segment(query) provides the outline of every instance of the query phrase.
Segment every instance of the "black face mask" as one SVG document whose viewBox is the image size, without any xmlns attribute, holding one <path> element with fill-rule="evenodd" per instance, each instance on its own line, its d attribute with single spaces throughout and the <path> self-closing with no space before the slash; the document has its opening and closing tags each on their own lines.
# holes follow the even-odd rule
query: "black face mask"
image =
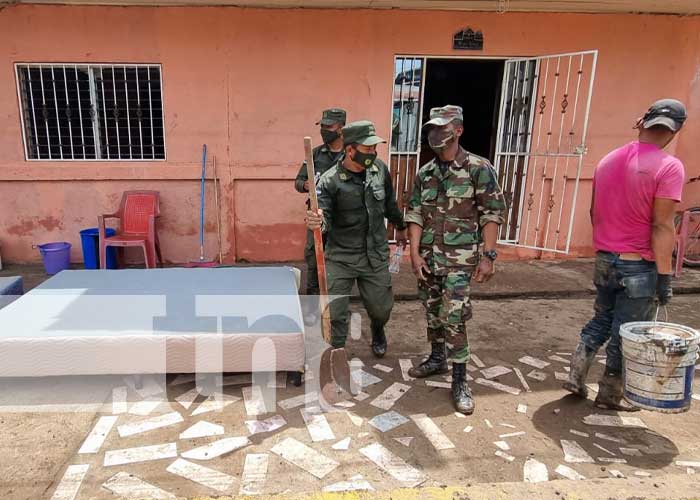
<svg viewBox="0 0 700 500">
<path fill-rule="evenodd" d="M 322 140 L 324 144 L 329 144 L 333 142 L 340 137 L 339 132 L 336 130 L 321 129 L 320 132 Z"/>
<path fill-rule="evenodd" d="M 360 165 L 366 169 L 371 167 L 374 163 L 377 157 L 377 153 L 364 153 L 358 150 L 354 150 L 354 154 L 352 160 Z"/>
</svg>

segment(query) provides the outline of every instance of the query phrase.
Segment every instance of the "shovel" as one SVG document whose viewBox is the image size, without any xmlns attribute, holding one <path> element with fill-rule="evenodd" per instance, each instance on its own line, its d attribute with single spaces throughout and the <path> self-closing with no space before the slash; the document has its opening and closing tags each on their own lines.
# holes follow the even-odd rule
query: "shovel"
<svg viewBox="0 0 700 500">
<path fill-rule="evenodd" d="M 327 348 L 321 356 L 319 377 L 322 396 L 327 403 L 331 405 L 346 399 L 350 396 L 350 370 L 346 353 L 344 348 Z M 327 344 L 331 344 L 331 321 L 328 303 L 328 290 L 322 234 L 321 228 L 313 229 L 320 295 L 319 302 L 321 317 L 321 327 L 323 338 Z M 315 171 L 313 159 L 311 137 L 305 137 L 304 142 L 310 198 L 310 208 L 314 213 L 318 213 L 318 203 L 315 179 Z"/>
</svg>

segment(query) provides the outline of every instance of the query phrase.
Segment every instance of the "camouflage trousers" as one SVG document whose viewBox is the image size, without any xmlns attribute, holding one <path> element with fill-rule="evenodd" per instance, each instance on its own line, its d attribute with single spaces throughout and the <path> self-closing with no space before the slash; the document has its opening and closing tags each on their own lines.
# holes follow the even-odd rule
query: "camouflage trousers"
<svg viewBox="0 0 700 500">
<path fill-rule="evenodd" d="M 448 357 L 452 362 L 465 363 L 469 360 L 470 353 L 465 322 L 472 318 L 472 310 L 469 296 L 472 271 L 468 270 L 450 272 L 443 276 L 428 275 L 425 281 L 419 280 L 418 289 L 419 297 L 425 306 L 427 315 L 428 337 L 429 342 L 445 342 Z"/>
</svg>

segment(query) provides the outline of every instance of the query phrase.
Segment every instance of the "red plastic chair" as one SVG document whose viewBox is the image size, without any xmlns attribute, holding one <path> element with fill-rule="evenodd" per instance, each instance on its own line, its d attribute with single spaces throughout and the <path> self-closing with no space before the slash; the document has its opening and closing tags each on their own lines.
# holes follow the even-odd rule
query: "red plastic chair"
<svg viewBox="0 0 700 500">
<path fill-rule="evenodd" d="M 159 191 L 124 191 L 119 209 L 116 213 L 98 216 L 98 222 L 100 253 L 100 269 L 106 269 L 106 248 L 110 246 L 121 247 L 139 247 L 143 249 L 146 268 L 152 268 L 157 266 L 156 258 L 163 263 L 155 220 L 160 215 L 159 208 Z M 105 230 L 105 221 L 109 218 L 120 219 L 119 228 L 114 236 L 106 237 Z"/>
</svg>

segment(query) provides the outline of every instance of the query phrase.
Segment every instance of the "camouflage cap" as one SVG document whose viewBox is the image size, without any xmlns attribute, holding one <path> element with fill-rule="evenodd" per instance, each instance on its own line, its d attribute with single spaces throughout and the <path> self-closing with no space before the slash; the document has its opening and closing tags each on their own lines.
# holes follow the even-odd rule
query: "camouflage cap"
<svg viewBox="0 0 700 500">
<path fill-rule="evenodd" d="M 342 109 L 338 108 L 332 108 L 323 110 L 321 119 L 315 125 L 332 125 L 338 123 L 346 124 L 346 111 Z"/>
<path fill-rule="evenodd" d="M 352 144 L 361 144 L 366 146 L 370 146 L 387 142 L 387 141 L 377 136 L 374 124 L 372 122 L 365 120 L 353 122 L 343 127 L 342 131 L 344 143 L 345 145 Z"/>
<path fill-rule="evenodd" d="M 463 111 L 462 107 L 454 105 L 446 105 L 442 107 L 432 108 L 430 112 L 430 120 L 423 125 L 423 128 L 434 126 L 442 126 L 446 125 L 455 119 L 463 120 Z"/>
</svg>

